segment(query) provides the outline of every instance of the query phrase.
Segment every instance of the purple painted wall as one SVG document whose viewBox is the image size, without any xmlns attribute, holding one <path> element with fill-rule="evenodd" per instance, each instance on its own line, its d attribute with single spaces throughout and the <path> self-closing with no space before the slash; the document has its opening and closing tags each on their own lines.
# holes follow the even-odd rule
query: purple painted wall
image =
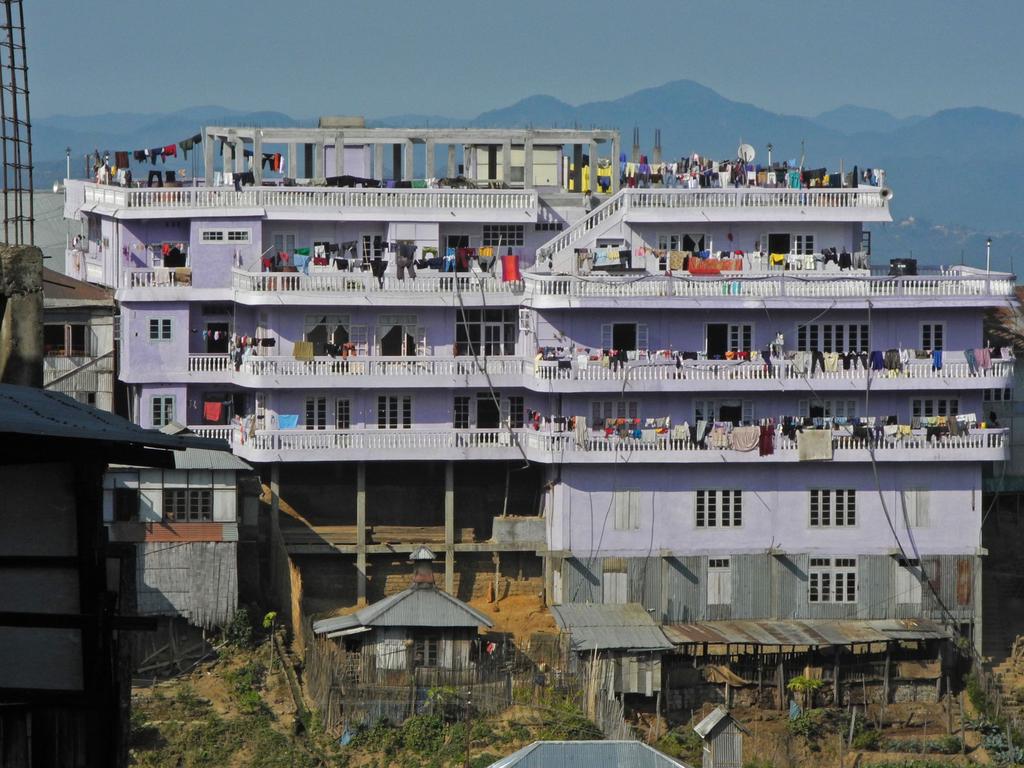
<svg viewBox="0 0 1024 768">
<path fill-rule="evenodd" d="M 160 381 L 161 371 L 187 371 L 187 355 L 190 345 L 189 305 L 184 302 L 146 302 L 140 303 L 123 304 L 121 308 L 122 341 L 121 346 L 121 378 L 128 382 Z M 171 339 L 150 339 L 150 319 L 169 319 L 171 323 Z"/>
</svg>

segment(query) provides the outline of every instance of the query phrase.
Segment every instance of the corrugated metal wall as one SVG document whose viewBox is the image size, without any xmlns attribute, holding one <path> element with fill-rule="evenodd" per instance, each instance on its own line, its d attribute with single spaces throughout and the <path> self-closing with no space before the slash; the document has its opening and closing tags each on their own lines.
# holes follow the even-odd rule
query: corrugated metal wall
<svg viewBox="0 0 1024 768">
<path fill-rule="evenodd" d="M 670 623 L 736 619 L 886 619 L 924 617 L 942 620 L 943 610 L 926 582 L 921 585 L 921 603 L 909 603 L 897 600 L 898 558 L 888 555 L 865 555 L 858 557 L 856 603 L 810 603 L 808 599 L 808 555 L 743 554 L 730 557 L 731 605 L 707 605 L 707 556 L 626 558 L 629 602 L 639 602 L 659 620 Z M 973 618 L 974 556 L 945 555 L 922 558 L 924 571 L 948 609 L 957 620 L 968 621 Z M 564 603 L 602 602 L 602 559 L 566 558 L 562 566 Z"/>
</svg>

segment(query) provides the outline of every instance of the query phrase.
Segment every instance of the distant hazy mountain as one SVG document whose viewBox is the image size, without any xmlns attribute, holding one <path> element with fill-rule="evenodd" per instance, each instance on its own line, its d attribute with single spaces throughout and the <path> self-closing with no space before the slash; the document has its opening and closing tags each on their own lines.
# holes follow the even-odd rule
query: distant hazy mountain
<svg viewBox="0 0 1024 768">
<path fill-rule="evenodd" d="M 766 160 L 766 144 L 774 144 L 773 159 L 800 160 L 802 147 L 806 165 L 813 167 L 884 167 L 895 193 L 893 212 L 898 219 L 937 223 L 900 231 L 921 236 L 949 257 L 948 242 L 963 243 L 965 249 L 975 248 L 974 234 L 1024 232 L 1021 204 L 1024 199 L 1024 119 L 1018 115 L 975 107 L 945 110 L 926 117 L 897 118 L 883 111 L 854 106 L 839 107 L 812 118 L 783 114 L 726 98 L 694 81 L 680 80 L 610 100 L 571 105 L 551 96 L 537 95 L 469 119 L 410 114 L 370 119 L 370 126 L 591 127 L 616 128 L 622 132 L 622 152 L 629 152 L 634 127 L 640 127 L 642 152 L 650 153 L 654 129 L 661 129 L 664 158 L 697 152 L 723 158 L 733 156 L 740 141 L 754 145 L 760 162 Z M 82 154 L 93 149 L 133 149 L 175 142 L 200 130 L 203 125 L 223 123 L 275 126 L 314 125 L 315 119 L 299 119 L 275 112 L 248 112 L 203 105 L 166 114 L 112 113 L 90 116 L 56 115 L 36 121 L 34 128 L 35 156 L 42 164 L 63 159 L 65 146 L 73 147 L 73 172 L 80 173 Z M 1007 238 L 1006 248 L 1024 247 L 1019 238 Z M 883 237 L 895 246 L 903 241 L 894 234 Z"/>
</svg>

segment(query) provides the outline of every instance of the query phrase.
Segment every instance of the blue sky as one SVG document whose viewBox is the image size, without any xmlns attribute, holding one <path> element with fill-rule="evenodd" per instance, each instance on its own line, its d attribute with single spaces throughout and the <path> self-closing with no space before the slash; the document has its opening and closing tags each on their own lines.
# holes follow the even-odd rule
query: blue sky
<svg viewBox="0 0 1024 768">
<path fill-rule="evenodd" d="M 613 98 L 675 79 L 693 79 L 729 97 L 785 113 L 810 115 L 848 103 L 884 109 L 897 115 L 926 114 L 949 107 L 979 105 L 1024 114 L 1024 90 L 1018 83 L 1024 67 L 1024 3 L 1020 0 L 570 0 L 436 0 L 429 2 L 406 0 L 32 0 L 25 3 L 33 114 L 38 116 L 126 111 L 165 111 L 202 104 L 281 111 L 298 117 L 326 114 L 390 115 L 412 113 L 465 117 L 542 92 L 572 103 Z"/>
</svg>

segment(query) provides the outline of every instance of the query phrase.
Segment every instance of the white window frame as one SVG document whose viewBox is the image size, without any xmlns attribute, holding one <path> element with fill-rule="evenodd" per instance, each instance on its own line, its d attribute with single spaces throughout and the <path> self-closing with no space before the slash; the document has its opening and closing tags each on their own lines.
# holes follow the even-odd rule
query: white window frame
<svg viewBox="0 0 1024 768">
<path fill-rule="evenodd" d="M 149 340 L 152 341 L 164 342 L 173 340 L 173 318 L 167 317 L 150 317 L 148 322 Z"/>
<path fill-rule="evenodd" d="M 910 410 L 912 418 L 921 418 L 937 416 L 954 416 L 959 414 L 959 398 L 912 398 L 910 402 Z"/>
<path fill-rule="evenodd" d="M 602 426 L 607 419 L 634 419 L 639 418 L 639 402 L 634 400 L 603 400 L 599 401 L 592 401 L 591 408 L 592 426 Z"/>
<path fill-rule="evenodd" d="M 413 424 L 413 399 L 411 395 L 378 395 L 376 406 L 377 412 L 376 424 L 378 429 L 389 430 L 411 429 Z M 386 410 L 382 413 L 382 402 Z M 392 412 L 394 412 L 394 419 L 392 419 Z"/>
<path fill-rule="evenodd" d="M 815 604 L 856 604 L 857 600 L 858 577 L 857 559 L 845 557 L 812 557 L 809 562 L 808 575 L 808 602 Z"/>
<path fill-rule="evenodd" d="M 483 247 L 523 247 L 525 240 L 525 228 L 523 224 L 495 223 L 491 224 L 483 224 L 481 242 Z"/>
<path fill-rule="evenodd" d="M 798 400 L 798 415 L 803 418 L 809 418 L 811 404 L 820 405 L 823 409 L 825 418 L 846 418 L 851 419 L 857 417 L 858 403 L 855 398 L 827 398 L 813 401 L 805 399 Z"/>
<path fill-rule="evenodd" d="M 709 558 L 707 576 L 707 605 L 731 605 L 731 571 L 729 558 Z"/>
<path fill-rule="evenodd" d="M 739 352 L 743 351 L 749 352 L 754 349 L 755 323 L 732 323 L 710 322 L 705 324 L 704 333 L 705 345 L 704 353 L 708 353 L 708 329 L 710 325 L 728 325 L 727 332 L 727 351 Z"/>
<path fill-rule="evenodd" d="M 252 229 L 202 228 L 200 231 L 200 242 L 205 245 L 237 245 L 250 244 L 252 240 Z"/>
<path fill-rule="evenodd" d="M 662 232 L 657 234 L 658 250 L 683 251 L 684 238 L 689 237 L 697 244 L 701 239 L 704 241 L 704 250 L 710 250 L 711 239 L 710 234 L 706 233 L 682 232 Z M 698 253 L 701 249 L 697 248 L 693 253 Z"/>
<path fill-rule="evenodd" d="M 694 524 L 696 528 L 706 529 L 715 528 L 737 528 L 743 526 L 743 491 L 738 489 L 696 489 L 694 499 Z"/>
<path fill-rule="evenodd" d="M 1012 388 L 997 388 L 995 389 L 986 389 L 983 393 L 983 400 L 987 402 L 1008 402 L 1013 400 L 1013 392 Z"/>
<path fill-rule="evenodd" d="M 946 334 L 946 323 L 942 321 L 936 322 L 931 321 L 920 323 L 920 330 L 919 337 L 921 349 L 930 350 L 943 350 Z M 938 340 L 938 344 L 934 343 Z"/>
<path fill-rule="evenodd" d="M 426 330 L 425 326 L 417 325 L 417 315 L 388 315 L 379 315 L 376 322 L 374 342 L 376 354 L 380 354 L 383 338 L 393 327 L 398 326 L 402 328 L 402 356 L 413 356 L 420 357 L 430 355 L 427 347 Z M 411 355 L 407 346 L 407 336 L 413 336 L 416 344 L 416 355 Z"/>
<path fill-rule="evenodd" d="M 176 411 L 176 395 L 159 394 L 161 395 L 150 395 L 150 414 L 151 424 L 153 428 L 162 428 L 175 419 Z M 159 418 L 157 418 L 157 410 L 159 402 Z"/>
<path fill-rule="evenodd" d="M 352 415 L 351 400 L 348 398 L 336 398 L 335 403 L 335 429 L 342 430 L 352 429 Z"/>
<path fill-rule="evenodd" d="M 615 509 L 614 528 L 619 531 L 632 530 L 640 530 L 640 514 L 639 507 L 640 493 L 639 489 L 614 490 L 614 503 Z"/>
<path fill-rule="evenodd" d="M 821 528 L 852 527 L 857 525 L 856 494 L 855 489 L 830 489 L 814 488 L 808 490 L 808 520 L 810 528 Z"/>
<path fill-rule="evenodd" d="M 318 394 L 312 394 L 305 398 L 303 411 L 304 429 L 309 430 L 326 430 L 328 427 L 328 407 L 326 395 Z M 311 410 L 313 415 L 313 421 L 310 423 L 309 417 Z"/>
<path fill-rule="evenodd" d="M 458 429 L 465 429 L 472 428 L 474 424 L 473 416 L 472 399 L 469 395 L 455 395 L 453 399 L 453 409 L 452 420 L 453 428 Z"/>
<path fill-rule="evenodd" d="M 173 522 L 213 522 L 214 493 L 212 488 L 163 488 L 163 519 Z M 178 504 L 179 500 L 184 503 Z"/>
<path fill-rule="evenodd" d="M 614 325 L 635 325 L 636 350 L 649 350 L 649 325 L 645 323 L 610 323 L 601 325 L 601 346 L 603 350 L 613 349 Z"/>
<path fill-rule="evenodd" d="M 295 233 L 280 232 L 272 234 L 273 250 L 274 254 L 281 252 L 289 253 L 294 253 L 296 246 L 297 237 Z"/>
<path fill-rule="evenodd" d="M 816 236 L 812 233 L 798 233 L 790 235 L 790 253 L 794 255 L 812 255 L 816 253 L 815 246 Z"/>
<path fill-rule="evenodd" d="M 848 352 L 870 352 L 870 326 L 866 323 L 812 323 L 797 326 L 797 351 Z"/>
<path fill-rule="evenodd" d="M 709 399 L 694 399 L 694 421 L 704 420 L 713 422 L 718 420 L 717 415 L 724 402 L 734 402 L 736 398 Z M 741 406 L 741 421 L 748 423 L 753 422 L 753 401 L 745 399 L 740 400 Z M 712 414 L 715 418 L 708 418 Z"/>
</svg>

